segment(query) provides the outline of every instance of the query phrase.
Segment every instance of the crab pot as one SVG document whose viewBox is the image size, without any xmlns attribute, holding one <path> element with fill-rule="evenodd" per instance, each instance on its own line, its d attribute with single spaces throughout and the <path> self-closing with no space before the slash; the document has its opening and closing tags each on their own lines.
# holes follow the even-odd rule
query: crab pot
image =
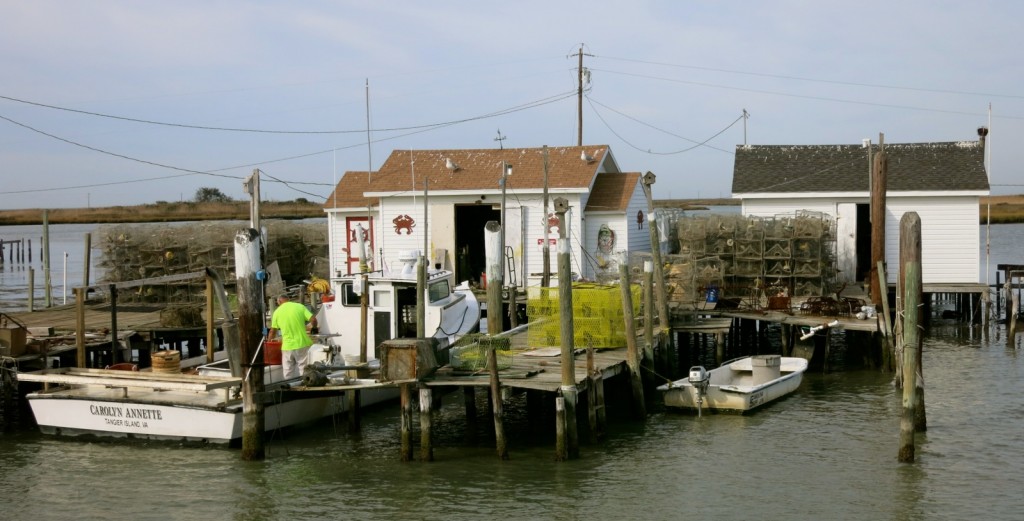
<svg viewBox="0 0 1024 521">
<path fill-rule="evenodd" d="M 780 355 L 756 355 L 752 357 L 753 385 L 760 385 L 781 377 L 781 359 Z"/>
</svg>

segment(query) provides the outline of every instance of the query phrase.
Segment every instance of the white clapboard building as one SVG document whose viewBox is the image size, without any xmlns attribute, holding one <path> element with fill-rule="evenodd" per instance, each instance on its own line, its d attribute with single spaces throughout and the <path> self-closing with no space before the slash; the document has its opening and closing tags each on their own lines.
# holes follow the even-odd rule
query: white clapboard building
<svg viewBox="0 0 1024 521">
<path fill-rule="evenodd" d="M 980 249 L 979 198 L 990 194 L 990 187 L 985 166 L 985 146 L 984 137 L 975 141 L 884 144 L 888 160 L 885 233 L 887 280 L 892 285 L 898 276 L 900 220 L 905 212 L 915 211 L 920 215 L 922 230 L 922 275 L 926 288 L 954 284 L 978 284 L 980 280 Z M 798 212 L 821 212 L 836 220 L 836 258 L 840 282 L 864 281 L 871 266 L 870 177 L 871 156 L 879 151 L 879 146 L 866 142 L 853 145 L 797 145 L 737 146 L 731 197 L 742 200 L 742 214 L 761 217 L 792 216 Z"/>
<path fill-rule="evenodd" d="M 521 287 L 538 284 L 543 270 L 542 244 L 548 226 L 552 279 L 557 278 L 557 231 L 553 200 L 559 196 L 568 200 L 568 234 L 574 276 L 593 280 L 603 272 L 616 270 L 615 253 L 623 250 L 650 251 L 646 203 L 639 172 L 622 173 L 607 145 L 585 146 L 470 150 L 394 150 L 377 171 L 346 171 L 324 205 L 330 228 L 330 268 L 332 277 L 358 272 L 357 225 L 365 229 L 364 240 L 372 270 L 397 270 L 402 252 L 427 249 L 431 263 L 455 271 L 457 279 L 479 284 L 486 269 L 484 227 L 488 221 L 504 222 L 505 246 L 505 285 Z M 544 208 L 545 179 L 549 198 L 547 213 Z"/>
</svg>

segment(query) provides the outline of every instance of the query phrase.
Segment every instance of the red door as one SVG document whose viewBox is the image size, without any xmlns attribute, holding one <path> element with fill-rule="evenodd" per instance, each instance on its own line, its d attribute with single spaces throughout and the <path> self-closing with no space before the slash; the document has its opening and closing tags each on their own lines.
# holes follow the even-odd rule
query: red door
<svg viewBox="0 0 1024 521">
<path fill-rule="evenodd" d="M 354 274 L 360 272 L 358 246 L 356 234 L 357 232 L 357 225 L 361 225 L 363 229 L 363 238 L 367 256 L 367 262 L 372 264 L 373 254 L 373 222 L 372 218 L 364 217 L 346 217 L 347 249 L 348 255 L 347 260 L 348 270 L 348 274 Z"/>
</svg>

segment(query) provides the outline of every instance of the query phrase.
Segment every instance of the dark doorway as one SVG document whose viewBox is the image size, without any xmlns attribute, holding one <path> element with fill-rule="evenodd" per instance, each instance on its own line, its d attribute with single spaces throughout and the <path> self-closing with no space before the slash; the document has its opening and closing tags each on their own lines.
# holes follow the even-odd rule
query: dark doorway
<svg viewBox="0 0 1024 521">
<path fill-rule="evenodd" d="M 493 208 L 489 205 L 479 204 L 477 205 L 464 205 L 455 207 L 455 236 L 456 252 L 455 273 L 457 283 L 466 280 L 480 284 L 481 274 L 486 270 L 484 227 L 488 221 L 500 221 L 500 210 Z"/>
<path fill-rule="evenodd" d="M 872 253 L 871 252 L 871 234 L 872 228 L 870 220 L 870 204 L 856 204 L 857 213 L 856 234 L 856 281 L 867 281 L 870 274 Z"/>
</svg>

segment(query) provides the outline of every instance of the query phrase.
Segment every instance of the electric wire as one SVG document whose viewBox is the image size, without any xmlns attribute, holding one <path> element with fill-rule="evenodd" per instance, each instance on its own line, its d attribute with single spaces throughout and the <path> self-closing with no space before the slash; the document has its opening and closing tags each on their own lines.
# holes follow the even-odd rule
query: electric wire
<svg viewBox="0 0 1024 521">
<path fill-rule="evenodd" d="M 641 121 L 633 117 L 611 108 L 587 96 L 587 99 L 595 113 L 602 122 L 608 129 L 612 133 L 626 144 L 638 151 L 653 155 L 674 155 L 690 151 L 702 146 L 706 146 L 727 153 L 731 154 L 734 152 L 709 145 L 707 143 L 719 136 L 744 118 L 742 115 L 718 132 L 700 142 L 695 141 L 659 128 Z M 636 146 L 624 138 L 617 132 L 613 129 L 607 121 L 594 106 L 594 104 L 599 105 L 636 122 L 672 136 L 689 141 L 696 144 L 694 146 L 679 150 L 668 152 L 656 152 L 649 150 L 644 150 Z"/>
<path fill-rule="evenodd" d="M 195 175 L 202 175 L 241 180 L 243 177 L 204 171 L 194 170 L 137 158 L 102 149 L 81 143 L 46 132 L 28 125 L 0 115 L 1 119 L 31 131 L 62 142 L 103 154 L 135 162 L 183 172 L 182 174 L 143 179 L 135 179 L 131 180 L 64 187 L 10 191 L 3 192 L 7 194 L 11 194 L 45 192 L 126 184 L 183 177 Z M 274 182 L 281 183 L 294 190 L 316 197 L 320 197 L 320 195 L 307 192 L 295 188 L 292 183 L 270 176 Z"/>
<path fill-rule="evenodd" d="M 1022 95 L 1001 94 L 928 88 L 902 86 L 831 80 L 766 73 L 751 72 L 701 66 L 678 64 L 608 56 L 597 56 L 601 58 L 610 60 L 678 68 L 743 75 L 829 84 L 885 89 L 975 96 L 991 98 L 992 97 L 1016 99 L 1024 99 Z"/>
<path fill-rule="evenodd" d="M 127 160 L 164 168 L 185 172 L 185 174 L 107 183 L 98 183 L 68 187 L 58 187 L 43 189 L 35 189 L 4 192 L 8 194 L 44 192 L 106 186 L 166 179 L 194 175 L 208 175 L 242 180 L 240 176 L 225 175 L 216 173 L 228 170 L 276 163 L 330 153 L 341 150 L 365 146 L 364 142 L 346 146 L 323 150 L 253 163 L 203 171 L 189 169 L 137 158 L 87 145 L 40 130 L 31 126 L 0 115 L 0 119 L 53 139 L 96 152 Z M 370 142 L 375 143 L 397 139 L 462 123 L 495 117 L 554 103 L 575 96 L 573 91 L 493 112 L 479 116 L 425 126 L 413 127 L 413 131 L 393 136 L 375 139 Z M 323 186 L 331 186 L 326 183 L 288 182 L 272 177 L 275 182 L 282 183 L 292 189 L 316 197 L 323 197 L 318 194 L 314 194 L 297 189 L 293 185 L 299 184 Z"/>
<path fill-rule="evenodd" d="M 679 79 L 616 71 L 604 69 L 592 69 L 610 74 L 650 79 L 674 83 L 699 86 L 720 89 L 771 95 L 794 98 L 868 106 L 949 114 L 973 116 L 979 116 L 979 113 L 939 109 L 906 105 L 892 104 L 808 95 L 803 95 L 774 91 L 736 87 L 725 85 L 684 80 Z M 1005 115 L 997 117 L 1004 119 L 1021 120 L 1024 116 L 1010 116 Z"/>
<path fill-rule="evenodd" d="M 143 124 L 199 130 L 233 132 L 275 134 L 305 134 L 309 135 L 366 133 L 367 129 L 343 130 L 281 130 L 242 128 L 208 126 L 141 119 L 69 108 L 0 95 L 0 99 L 56 110 Z M 442 122 L 419 125 L 376 129 L 370 129 L 371 132 L 392 132 L 425 129 L 462 123 L 490 118 L 544 105 L 570 97 L 575 96 L 575 91 L 561 93 L 518 105 L 477 116 Z"/>
</svg>

